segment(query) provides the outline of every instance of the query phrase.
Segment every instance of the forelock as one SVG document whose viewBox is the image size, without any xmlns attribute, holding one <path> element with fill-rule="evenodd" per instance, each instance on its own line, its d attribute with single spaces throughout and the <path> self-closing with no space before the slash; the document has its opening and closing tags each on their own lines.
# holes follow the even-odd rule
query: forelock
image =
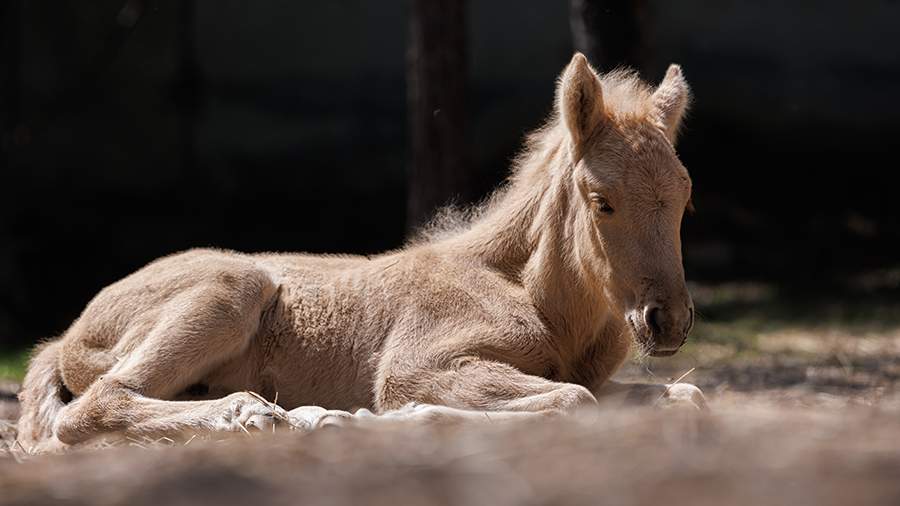
<svg viewBox="0 0 900 506">
<path fill-rule="evenodd" d="M 608 113 L 615 119 L 628 120 L 637 120 L 641 121 L 650 119 L 653 112 L 652 88 L 640 79 L 635 71 L 626 69 L 617 69 L 600 76 L 603 95 L 603 101 Z"/>
</svg>

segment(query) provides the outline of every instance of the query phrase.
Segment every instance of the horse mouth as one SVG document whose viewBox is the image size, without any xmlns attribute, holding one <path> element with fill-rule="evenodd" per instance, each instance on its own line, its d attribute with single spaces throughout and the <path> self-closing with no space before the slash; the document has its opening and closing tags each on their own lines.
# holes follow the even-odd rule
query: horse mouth
<svg viewBox="0 0 900 506">
<path fill-rule="evenodd" d="M 652 339 L 647 330 L 640 327 L 631 315 L 627 315 L 626 320 L 630 327 L 636 339 L 636 341 L 647 354 L 649 357 L 668 357 L 673 355 L 677 352 L 679 348 L 669 349 L 658 349 Z"/>
<path fill-rule="evenodd" d="M 654 340 L 647 329 L 642 329 L 631 315 L 626 315 L 626 321 L 630 327 L 637 342 L 646 352 L 648 356 L 656 358 L 659 357 L 670 357 L 676 354 L 687 339 L 686 334 L 677 347 L 671 348 L 658 348 L 655 343 Z"/>
</svg>

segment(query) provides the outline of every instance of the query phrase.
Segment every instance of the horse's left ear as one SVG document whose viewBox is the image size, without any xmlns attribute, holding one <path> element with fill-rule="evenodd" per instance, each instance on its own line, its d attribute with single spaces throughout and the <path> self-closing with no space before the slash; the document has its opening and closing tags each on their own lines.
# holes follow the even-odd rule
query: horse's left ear
<svg viewBox="0 0 900 506">
<path fill-rule="evenodd" d="M 690 103 L 691 97 L 690 89 L 683 75 L 681 67 L 671 63 L 662 82 L 653 94 L 652 98 L 657 118 L 668 139 L 674 144 L 685 113 Z"/>
<path fill-rule="evenodd" d="M 584 155 L 585 143 L 594 130 L 602 123 L 604 116 L 604 109 L 602 87 L 596 72 L 591 68 L 583 54 L 576 52 L 571 61 L 560 76 L 557 88 L 557 108 L 563 123 L 568 131 L 576 161 Z"/>
</svg>

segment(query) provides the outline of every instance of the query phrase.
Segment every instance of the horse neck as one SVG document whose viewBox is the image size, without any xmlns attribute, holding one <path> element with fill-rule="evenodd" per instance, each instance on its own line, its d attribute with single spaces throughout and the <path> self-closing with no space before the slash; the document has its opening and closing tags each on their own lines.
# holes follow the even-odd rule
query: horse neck
<svg viewBox="0 0 900 506">
<path fill-rule="evenodd" d="M 571 338 L 575 347 L 582 347 L 583 341 L 599 333 L 607 320 L 607 311 L 597 283 L 588 279 L 575 258 L 573 221 L 575 211 L 572 199 L 575 191 L 572 174 L 573 164 L 567 150 L 558 146 L 546 152 L 544 156 L 521 168 L 507 191 L 470 230 L 458 237 L 456 245 L 462 255 L 473 255 L 489 266 L 505 274 L 509 279 L 522 285 L 555 334 Z"/>
</svg>

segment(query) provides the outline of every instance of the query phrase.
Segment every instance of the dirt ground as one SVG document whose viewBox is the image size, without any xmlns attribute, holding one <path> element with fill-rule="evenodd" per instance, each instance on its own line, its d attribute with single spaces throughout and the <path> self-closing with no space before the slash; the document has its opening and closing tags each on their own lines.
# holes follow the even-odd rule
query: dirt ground
<svg viewBox="0 0 900 506">
<path fill-rule="evenodd" d="M 63 504 L 71 505 L 292 504 L 333 505 L 361 504 L 510 504 L 720 505 L 749 504 L 833 505 L 900 504 L 900 327 L 895 306 L 880 309 L 877 326 L 868 318 L 818 316 L 779 319 L 763 306 L 767 319 L 758 318 L 749 308 L 767 304 L 751 294 L 748 306 L 735 306 L 720 294 L 706 294 L 710 317 L 697 328 L 697 340 L 671 359 L 631 363 L 618 375 L 623 380 L 666 382 L 694 369 L 685 380 L 703 388 L 711 402 L 709 413 L 603 405 L 598 416 L 513 424 L 491 422 L 443 427 L 402 425 L 327 429 L 308 434 L 282 432 L 191 440 L 186 444 L 163 440 L 123 441 L 61 455 L 29 456 L 10 443 L 15 427 L 10 421 L 0 423 L 0 505 Z M 0 385 L 0 417 L 13 418 L 16 407 L 9 394 L 15 384 Z"/>
<path fill-rule="evenodd" d="M 188 505 L 199 504 L 427 504 L 686 504 L 697 505 L 748 504 L 897 504 L 900 499 L 900 431 L 896 412 L 866 409 L 824 414 L 792 409 L 756 410 L 720 409 L 716 414 L 703 416 L 642 410 L 612 413 L 595 423 L 567 420 L 554 423 L 444 427 L 402 427 L 328 430 L 304 436 L 280 434 L 170 447 L 160 443 L 147 448 L 133 446 L 31 459 L 20 464 L 11 459 L 0 461 L 0 504 Z"/>
<path fill-rule="evenodd" d="M 30 457 L 10 445 L 0 458 L 0 505 L 67 504 L 103 505 L 273 504 L 347 505 L 352 504 L 601 504 L 798 504 L 823 505 L 900 504 L 900 357 L 801 360 L 774 355 L 692 373 L 691 379 L 709 392 L 711 411 L 707 413 L 605 405 L 597 419 L 570 419 L 506 425 L 492 422 L 445 427 L 408 426 L 328 429 L 305 435 L 287 432 L 189 441 L 188 445 L 166 441 L 129 441 L 61 455 Z M 647 364 L 632 367 L 623 375 L 645 376 Z M 0 428 L 11 438 L 14 426 L 0 421 Z"/>
</svg>

